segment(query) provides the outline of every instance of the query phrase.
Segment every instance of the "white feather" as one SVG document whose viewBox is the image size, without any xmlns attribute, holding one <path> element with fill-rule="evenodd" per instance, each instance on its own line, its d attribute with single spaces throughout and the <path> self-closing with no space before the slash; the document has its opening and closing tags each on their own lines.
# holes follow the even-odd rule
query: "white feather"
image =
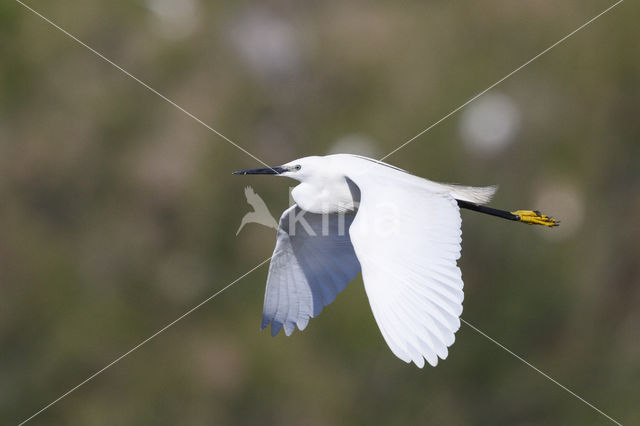
<svg viewBox="0 0 640 426">
<path fill-rule="evenodd" d="M 327 220 L 328 228 L 323 236 L 322 215 L 302 211 L 296 204 L 285 211 L 280 219 L 276 245 L 269 269 L 263 309 L 262 330 L 271 324 L 271 333 L 274 337 L 284 325 L 285 335 L 290 335 L 298 327 L 301 331 L 307 326 L 309 319 L 318 315 L 324 307 L 333 301 L 338 293 L 359 273 L 360 267 L 347 233 L 338 231 L 348 228 L 353 220 L 353 215 L 344 216 L 344 226 L 341 226 L 339 215 L 332 215 Z M 310 228 L 308 229 L 296 218 L 303 218 Z"/>
<path fill-rule="evenodd" d="M 489 202 L 498 189 L 497 185 L 482 187 L 463 186 L 450 184 L 441 184 L 443 187 L 448 188 L 453 197 L 458 200 L 465 201 L 477 204 L 485 204 Z"/>
<path fill-rule="evenodd" d="M 348 176 L 359 186 L 361 194 L 360 207 L 350 230 L 351 239 L 362 268 L 363 279 L 373 312 L 387 342 L 397 356 L 406 361 L 410 360 L 420 367 L 424 366 L 424 358 L 432 366 L 449 355 L 447 348 L 455 341 L 454 334 L 458 329 L 463 297 L 460 271 L 456 264 L 461 252 L 461 220 L 456 200 L 446 187 L 438 188 L 428 181 L 423 184 L 413 176 L 376 167 L 365 174 Z M 376 229 L 374 223 L 379 220 L 380 211 L 390 205 L 398 208 L 388 216 L 387 231 Z"/>
</svg>

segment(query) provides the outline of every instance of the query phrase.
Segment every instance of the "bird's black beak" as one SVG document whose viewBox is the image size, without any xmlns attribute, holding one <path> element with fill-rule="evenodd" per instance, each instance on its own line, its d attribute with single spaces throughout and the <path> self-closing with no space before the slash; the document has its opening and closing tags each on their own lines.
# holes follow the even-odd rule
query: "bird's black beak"
<svg viewBox="0 0 640 426">
<path fill-rule="evenodd" d="M 280 166 L 273 166 L 275 167 L 266 168 L 250 169 L 246 170 L 234 171 L 232 174 L 238 175 L 257 174 L 278 175 L 288 171 L 289 170 Z"/>
</svg>

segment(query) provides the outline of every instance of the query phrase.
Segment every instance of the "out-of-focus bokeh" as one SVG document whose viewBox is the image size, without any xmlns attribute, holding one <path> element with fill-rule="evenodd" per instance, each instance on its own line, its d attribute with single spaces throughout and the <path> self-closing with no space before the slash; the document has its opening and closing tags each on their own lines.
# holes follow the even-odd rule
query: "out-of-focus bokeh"
<svg viewBox="0 0 640 426">
<path fill-rule="evenodd" d="M 287 207 L 289 182 L 276 178 L 232 176 L 231 171 L 262 165 L 13 1 L 0 4 L 0 309 L 0 424 L 18 423 L 272 254 L 274 230 L 250 223 L 235 237 L 242 216 L 250 210 L 242 189 L 251 184 L 276 217 Z M 463 317 L 624 424 L 640 424 L 640 119 L 640 57 L 637 20 L 640 6 L 625 2 L 386 160 L 415 174 L 439 181 L 478 185 L 501 184 L 492 205 L 505 209 L 538 208 L 563 220 L 559 229 L 539 229 L 463 211 L 463 274 L 466 294 Z M 270 165 L 300 157 L 350 151 L 380 158 L 610 5 L 610 1 L 507 1 L 321 2 L 265 1 L 211 2 L 202 0 L 54 1 L 31 0 L 28 4 Z M 259 424 L 290 425 L 362 424 L 605 424 L 607 420 L 463 324 L 447 360 L 422 371 L 395 358 L 384 342 L 372 317 L 359 277 L 304 331 L 273 339 L 259 328 L 267 267 L 263 267 L 37 417 L 32 424 L 150 425 Z"/>
</svg>

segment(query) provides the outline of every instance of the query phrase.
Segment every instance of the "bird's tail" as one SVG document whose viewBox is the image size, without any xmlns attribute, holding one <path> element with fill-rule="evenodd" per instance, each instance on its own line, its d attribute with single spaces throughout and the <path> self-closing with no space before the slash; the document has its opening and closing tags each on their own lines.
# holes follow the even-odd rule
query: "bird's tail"
<svg viewBox="0 0 640 426">
<path fill-rule="evenodd" d="M 453 197 L 457 200 L 465 201 L 480 205 L 481 204 L 485 204 L 489 202 L 499 187 L 496 185 L 484 187 L 475 187 L 446 184 L 444 185 L 450 190 Z"/>
</svg>

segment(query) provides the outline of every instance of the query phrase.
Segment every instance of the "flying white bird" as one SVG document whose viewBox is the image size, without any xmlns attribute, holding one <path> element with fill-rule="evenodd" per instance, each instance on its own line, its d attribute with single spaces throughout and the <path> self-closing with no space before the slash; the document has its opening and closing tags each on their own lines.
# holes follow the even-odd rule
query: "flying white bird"
<svg viewBox="0 0 640 426">
<path fill-rule="evenodd" d="M 300 181 L 291 194 L 296 204 L 285 210 L 280 220 L 275 249 L 269 268 L 262 321 L 262 330 L 270 324 L 273 337 L 283 328 L 289 336 L 297 326 L 301 331 L 361 271 L 365 288 L 374 317 L 387 344 L 398 358 L 423 368 L 425 360 L 433 366 L 448 356 L 448 347 L 454 343 L 454 333 L 459 329 L 463 297 L 463 283 L 457 261 L 461 254 L 461 218 L 459 209 L 464 208 L 524 223 L 557 226 L 559 222 L 539 212 L 526 210 L 511 212 L 481 206 L 490 200 L 497 188 L 493 186 L 480 188 L 437 183 L 410 174 L 389 164 L 357 155 L 338 154 L 321 157 L 305 157 L 277 167 L 238 171 L 233 174 L 265 174 L 289 177 Z"/>
<path fill-rule="evenodd" d="M 241 223 L 236 233 L 236 237 L 243 227 L 248 223 L 257 223 L 278 230 L 278 225 L 265 203 L 259 195 L 255 193 L 252 187 L 248 186 L 245 189 L 245 196 L 248 203 L 255 210 L 246 214 L 242 217 Z"/>
</svg>

